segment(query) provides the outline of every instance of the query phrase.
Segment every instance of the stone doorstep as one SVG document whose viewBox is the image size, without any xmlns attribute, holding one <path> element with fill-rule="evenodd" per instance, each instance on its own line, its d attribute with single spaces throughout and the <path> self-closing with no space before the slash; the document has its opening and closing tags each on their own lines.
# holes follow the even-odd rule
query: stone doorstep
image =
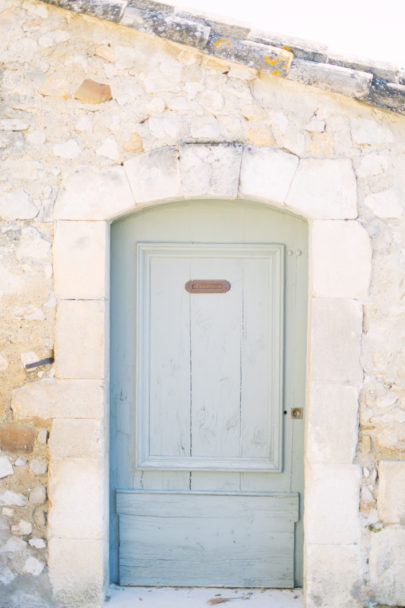
<svg viewBox="0 0 405 608">
<path fill-rule="evenodd" d="M 304 608 L 302 588 L 282 590 L 276 589 L 234 589 L 212 588 L 156 588 L 134 587 L 121 587 L 113 585 L 109 590 L 103 608 L 134 608 L 138 606 L 142 608 L 205 608 L 216 605 L 223 606 L 227 605 L 232 608 Z"/>
</svg>

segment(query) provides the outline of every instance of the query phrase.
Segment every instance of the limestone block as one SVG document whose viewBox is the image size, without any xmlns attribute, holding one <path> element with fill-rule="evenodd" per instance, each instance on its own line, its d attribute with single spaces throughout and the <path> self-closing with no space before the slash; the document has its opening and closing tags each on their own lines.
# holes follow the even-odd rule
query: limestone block
<svg viewBox="0 0 405 608">
<path fill-rule="evenodd" d="M 1 455 L 0 458 L 0 478 L 4 478 L 8 476 L 13 475 L 14 472 L 12 464 L 10 462 L 9 458 L 5 455 Z"/>
<path fill-rule="evenodd" d="M 298 165 L 298 158 L 292 154 L 271 148 L 262 147 L 258 149 L 250 148 L 246 148 L 243 153 L 241 169 L 239 195 L 242 199 L 244 196 L 271 203 L 283 204 L 285 200 Z"/>
<path fill-rule="evenodd" d="M 37 433 L 37 431 L 32 427 L 15 423 L 4 423 L 0 429 L 0 448 L 5 451 L 14 453 L 23 452 L 29 453 L 33 451 L 34 444 Z"/>
<path fill-rule="evenodd" d="M 23 568 L 23 572 L 26 573 L 30 574 L 34 576 L 38 576 L 43 570 L 45 566 L 45 564 L 41 561 L 36 558 L 31 556 L 25 562 Z"/>
<path fill-rule="evenodd" d="M 158 35 L 169 39 L 179 43 L 197 47 L 202 49 L 205 47 L 209 37 L 211 29 L 209 26 L 192 19 L 188 19 L 178 15 L 165 15 L 164 18 L 156 23 L 157 28 L 152 28 Z"/>
<path fill-rule="evenodd" d="M 59 29 L 46 33 L 40 37 L 38 41 L 39 45 L 43 48 L 48 48 L 56 45 L 66 41 L 70 39 L 70 36 L 68 32 Z"/>
<path fill-rule="evenodd" d="M 46 78 L 39 89 L 39 93 L 44 96 L 56 97 L 56 98 L 60 97 L 64 99 L 68 99 L 71 97 L 70 88 L 70 84 L 67 78 L 61 75 L 57 74 L 52 74 Z"/>
<path fill-rule="evenodd" d="M 307 458 L 310 463 L 329 463 L 352 464 L 357 445 L 358 417 L 358 390 L 354 387 L 335 384 L 329 384 L 318 382 L 313 382 L 310 387 L 309 400 L 309 405 L 307 409 L 308 423 L 308 431 L 311 438 L 307 446 Z"/>
<path fill-rule="evenodd" d="M 355 176 L 350 159 L 304 159 L 300 163 L 292 184 L 286 203 L 290 208 L 307 217 L 317 219 L 349 219 L 357 217 L 357 192 Z"/>
<path fill-rule="evenodd" d="M 29 502 L 32 504 L 41 504 L 45 503 L 46 499 L 46 489 L 44 486 L 40 485 L 35 487 L 30 491 L 29 496 Z"/>
<path fill-rule="evenodd" d="M 0 549 L 0 553 L 16 553 L 23 552 L 27 546 L 27 542 L 23 540 L 18 537 L 10 537 L 7 541 Z"/>
<path fill-rule="evenodd" d="M 103 416 L 103 405 L 104 393 L 102 385 L 98 380 L 58 380 L 47 378 L 36 382 L 28 383 L 12 392 L 12 409 L 15 416 L 20 419 L 36 417 L 45 419 L 60 418 L 93 418 L 98 419 Z"/>
<path fill-rule="evenodd" d="M 0 119 L 0 131 L 23 131 L 27 130 L 30 126 L 28 122 L 20 119 L 12 118 L 7 119 Z"/>
<path fill-rule="evenodd" d="M 21 237 L 16 252 L 16 258 L 19 260 L 34 260 L 38 262 L 49 262 L 50 243 L 45 239 L 41 235 L 38 231 L 30 227 L 28 228 L 24 228 L 21 232 Z"/>
<path fill-rule="evenodd" d="M 376 601 L 384 605 L 397 606 L 405 606 L 405 600 L 405 527 L 397 525 L 387 527 L 382 530 L 371 535 L 370 564 L 370 578 L 371 588 L 375 595 Z"/>
<path fill-rule="evenodd" d="M 70 301 L 64 300 L 59 302 L 57 313 L 56 326 L 55 349 L 56 374 L 58 378 L 95 379 L 100 379 L 104 378 L 105 332 L 106 323 L 105 306 L 104 301 Z"/>
<path fill-rule="evenodd" d="M 0 196 L 0 217 L 5 220 L 24 219 L 32 219 L 37 216 L 38 210 L 36 206 L 32 201 L 28 194 L 24 190 L 20 189 L 21 190 L 16 190 Z"/>
<path fill-rule="evenodd" d="M 255 125 L 248 128 L 247 135 L 250 144 L 257 146 L 275 146 L 275 140 L 272 134 L 270 127 L 263 125 Z"/>
<path fill-rule="evenodd" d="M 373 82 L 370 88 L 370 93 L 368 99 L 369 103 L 395 111 L 404 114 L 405 110 L 405 90 L 404 79 L 402 78 L 402 84 L 398 84 L 397 82 L 386 82 L 376 79 Z"/>
<path fill-rule="evenodd" d="M 392 190 L 387 190 L 380 192 L 371 194 L 365 198 L 364 204 L 370 209 L 371 209 L 376 216 L 384 219 L 399 218 L 403 213 L 403 208 L 396 192 Z"/>
<path fill-rule="evenodd" d="M 308 543 L 345 545 L 355 543 L 359 540 L 360 527 L 359 510 L 359 499 L 361 471 L 359 466 L 348 464 L 318 464 L 307 467 L 307 492 L 305 502 L 305 522 L 306 538 Z"/>
<path fill-rule="evenodd" d="M 199 197 L 204 198 L 237 198 L 242 150 L 240 146 L 231 146 L 221 145 L 213 146 L 193 144 L 185 144 L 180 149 L 180 171 L 184 194 L 185 198 Z"/>
<path fill-rule="evenodd" d="M 99 45 L 95 50 L 94 54 L 97 56 L 102 58 L 111 63 L 115 63 L 116 56 L 115 55 L 115 49 L 112 47 L 108 45 Z"/>
<path fill-rule="evenodd" d="M 48 534 L 50 538 L 102 538 L 103 534 L 104 512 L 104 500 L 103 493 L 104 485 L 103 478 L 104 472 L 102 462 L 94 459 L 79 459 L 54 460 L 50 467 L 48 492 L 52 507 L 49 513 L 48 526 Z"/>
<path fill-rule="evenodd" d="M 55 218 L 70 220 L 100 220 L 114 218 L 133 209 L 135 204 L 123 167 L 116 167 L 102 171 L 89 167 L 82 167 L 73 172 L 66 178 L 55 205 Z"/>
<path fill-rule="evenodd" d="M 20 520 L 19 522 L 11 527 L 11 531 L 13 535 L 20 536 L 25 536 L 31 534 L 32 530 L 32 524 L 29 522 L 25 520 Z"/>
<path fill-rule="evenodd" d="M 34 537 L 29 540 L 29 545 L 37 549 L 41 549 L 46 548 L 47 544 L 46 540 L 42 538 L 38 537 Z"/>
<path fill-rule="evenodd" d="M 94 104 L 98 104 L 112 99 L 112 95 L 110 86 L 106 84 L 102 84 L 95 81 L 91 79 L 85 79 L 77 90 L 74 95 L 75 98 L 86 103 Z"/>
<path fill-rule="evenodd" d="M 382 174 L 388 171 L 389 166 L 390 162 L 390 156 L 388 153 L 374 152 L 363 156 L 359 164 L 357 171 L 357 175 L 360 177 L 368 177 L 376 175 Z"/>
<path fill-rule="evenodd" d="M 15 460 L 15 466 L 25 466 L 29 463 L 28 462 L 26 459 L 19 457 Z"/>
<path fill-rule="evenodd" d="M 103 456 L 103 426 L 101 422 L 97 420 L 87 420 L 83 419 L 79 420 L 64 419 L 54 420 L 49 442 L 50 451 L 52 459 L 71 458 L 98 458 Z"/>
<path fill-rule="evenodd" d="M 46 460 L 42 458 L 35 458 L 31 460 L 30 467 L 30 471 L 36 475 L 43 475 L 47 472 L 48 468 Z"/>
<path fill-rule="evenodd" d="M 379 478 L 379 486 L 377 506 L 379 515 L 381 520 L 386 523 L 399 523 L 405 526 L 405 461 L 380 461 L 378 468 Z"/>
<path fill-rule="evenodd" d="M 183 198 L 179 171 L 178 152 L 176 148 L 168 147 L 138 155 L 123 164 L 137 205 L 157 201 L 164 201 Z"/>
<path fill-rule="evenodd" d="M 360 553 L 361 549 L 358 545 L 325 545 L 309 544 L 306 549 L 305 560 L 306 575 L 305 579 L 306 593 L 306 607 L 311 608 L 362 608 L 366 605 L 364 601 L 362 586 L 362 580 L 364 576 L 364 566 L 362 562 Z"/>
<path fill-rule="evenodd" d="M 144 151 L 142 138 L 141 138 L 139 134 L 135 132 L 133 132 L 129 138 L 129 139 L 124 142 L 123 147 L 124 151 L 134 153 L 141 153 Z"/>
<path fill-rule="evenodd" d="M 106 297 L 106 264 L 107 242 L 107 223 L 98 221 L 91 222 L 77 221 L 57 221 L 54 244 L 54 259 L 55 295 L 60 298 L 81 298 L 86 299 Z"/>
<path fill-rule="evenodd" d="M 220 136 L 219 128 L 217 119 L 213 116 L 209 115 L 205 115 L 203 116 L 198 116 L 194 118 L 191 124 L 191 135 L 193 139 L 198 140 L 203 142 L 212 141 L 217 141 Z"/>
<path fill-rule="evenodd" d="M 103 601 L 102 593 L 103 577 L 103 545 L 101 540 L 52 538 L 49 542 L 49 574 L 51 583 L 56 600 L 64 605 L 72 607 L 81 607 L 89 605 L 102 605 Z"/>
<path fill-rule="evenodd" d="M 312 324 L 310 354 L 311 377 L 314 381 L 359 384 L 362 379 L 362 369 L 360 365 L 360 345 L 362 329 L 362 308 L 359 302 L 340 298 L 313 298 L 312 303 Z"/>
<path fill-rule="evenodd" d="M 26 506 L 27 502 L 26 497 L 22 494 L 9 490 L 5 490 L 4 492 L 0 492 L 0 506 Z"/>
<path fill-rule="evenodd" d="M 60 158 L 67 159 L 74 159 L 78 157 L 81 153 L 81 149 L 79 144 L 76 139 L 71 138 L 71 139 L 57 143 L 53 144 L 53 151 L 54 155 Z"/>
<path fill-rule="evenodd" d="M 312 223 L 311 240 L 312 294 L 319 297 L 332 297 L 359 298 L 366 295 L 368 290 L 371 272 L 371 247 L 368 232 L 356 221 L 316 221 Z"/>
<path fill-rule="evenodd" d="M 351 131 L 353 142 L 357 144 L 388 144 L 394 141 L 394 137 L 392 131 L 385 125 L 373 120 L 358 118 L 357 119 L 353 118 L 351 121 Z"/>
<path fill-rule="evenodd" d="M 7 567 L 3 567 L 0 573 L 0 583 L 5 584 L 3 585 L 8 585 L 16 578 L 16 574 L 15 574 Z"/>
<path fill-rule="evenodd" d="M 326 125 L 325 121 L 323 119 L 319 118 L 315 115 L 314 115 L 305 127 L 305 130 L 311 133 L 322 133 L 325 131 Z"/>
<path fill-rule="evenodd" d="M 292 80 L 342 94 L 349 97 L 363 98 L 368 94 L 372 79 L 372 74 L 335 65 L 304 60 L 305 59 L 294 59 L 289 73 L 288 78 Z"/>
<path fill-rule="evenodd" d="M 104 140 L 103 144 L 96 149 L 96 154 L 110 159 L 116 161 L 120 160 L 120 156 L 117 143 L 113 138 L 109 137 Z"/>
</svg>

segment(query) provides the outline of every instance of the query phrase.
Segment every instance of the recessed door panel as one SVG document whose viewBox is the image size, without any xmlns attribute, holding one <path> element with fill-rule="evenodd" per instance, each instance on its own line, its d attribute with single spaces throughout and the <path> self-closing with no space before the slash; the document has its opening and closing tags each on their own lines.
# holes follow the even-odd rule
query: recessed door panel
<svg viewBox="0 0 405 608">
<path fill-rule="evenodd" d="M 280 471 L 282 466 L 282 399 L 283 273 L 284 249 L 282 245 L 222 245 L 163 243 L 141 243 L 137 245 L 138 278 L 137 334 L 138 338 L 136 403 L 137 423 L 137 469 L 144 470 Z M 227 291 L 190 292 L 185 288 L 189 281 L 214 281 L 223 275 L 230 287 Z"/>
</svg>

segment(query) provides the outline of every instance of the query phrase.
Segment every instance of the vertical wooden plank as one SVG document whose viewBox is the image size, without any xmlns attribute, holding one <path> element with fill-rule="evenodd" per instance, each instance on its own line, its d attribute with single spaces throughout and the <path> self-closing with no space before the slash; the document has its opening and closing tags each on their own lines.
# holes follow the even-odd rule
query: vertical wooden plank
<svg viewBox="0 0 405 608">
<path fill-rule="evenodd" d="M 222 472 L 218 471 L 208 472 L 193 471 L 191 474 L 191 490 L 196 491 L 198 490 L 203 491 L 208 491 L 212 490 L 219 491 L 236 491 L 241 489 L 241 474 L 237 472 Z"/>
<path fill-rule="evenodd" d="M 262 259 L 250 259 L 246 258 L 242 261 L 243 267 L 243 292 L 242 296 L 243 308 L 242 368 L 243 378 L 241 389 L 241 412 L 242 416 L 241 451 L 241 456 L 268 457 L 271 451 L 271 438 L 272 430 L 270 426 L 271 421 L 274 416 L 272 409 L 280 405 L 271 401 L 273 380 L 272 371 L 272 331 L 272 316 L 274 312 L 271 305 L 271 292 L 276 286 L 272 285 L 271 258 L 266 257 Z"/>
<path fill-rule="evenodd" d="M 222 278 L 231 281 L 231 290 L 223 294 L 190 294 L 191 310 L 191 321 L 192 395 L 192 444 L 191 451 L 193 456 L 239 457 L 240 417 L 240 347 L 242 318 L 240 301 L 241 289 L 241 280 L 240 267 L 234 259 L 209 258 L 207 259 L 192 259 L 191 264 L 191 278 L 205 279 Z"/>
<path fill-rule="evenodd" d="M 188 277 L 188 260 L 151 254 L 149 263 L 150 267 L 150 325 L 148 329 L 150 345 L 150 360 L 143 363 L 146 367 L 144 374 L 150 377 L 149 395 L 145 395 L 145 408 L 149 403 L 149 412 L 145 410 L 144 415 L 149 417 L 149 437 L 144 438 L 151 455 L 178 456 L 190 456 L 190 326 L 188 296 L 184 289 L 184 284 Z"/>
</svg>

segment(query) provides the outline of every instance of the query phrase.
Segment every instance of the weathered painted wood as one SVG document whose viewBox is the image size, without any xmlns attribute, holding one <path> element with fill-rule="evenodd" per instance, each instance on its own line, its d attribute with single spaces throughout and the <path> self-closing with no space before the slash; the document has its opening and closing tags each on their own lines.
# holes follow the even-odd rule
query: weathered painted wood
<svg viewBox="0 0 405 608">
<path fill-rule="evenodd" d="M 139 358 L 149 358 L 149 365 L 145 366 L 145 381 L 149 383 L 144 393 L 139 395 L 139 400 L 147 399 L 148 437 L 138 434 L 138 441 L 144 441 L 148 443 L 147 453 L 151 455 L 159 455 L 185 457 L 190 455 L 190 418 L 191 414 L 190 403 L 191 380 L 190 375 L 190 340 L 189 333 L 190 321 L 189 298 L 183 287 L 185 279 L 188 275 L 187 260 L 179 260 L 158 255 L 145 260 L 149 273 L 145 294 L 147 301 L 143 316 L 140 320 L 139 331 L 146 331 L 146 338 L 141 347 Z M 139 288 L 140 298 L 143 291 Z"/>
<path fill-rule="evenodd" d="M 255 203 L 242 201 L 193 201 L 147 208 L 130 217 L 121 219 L 112 226 L 111 345 L 111 486 L 114 500 L 111 504 L 111 565 L 112 581 L 118 582 L 118 566 L 117 529 L 115 505 L 115 491 L 116 487 L 191 491 L 196 490 L 215 490 L 296 493 L 303 493 L 303 472 L 302 421 L 292 420 L 289 415 L 289 408 L 302 406 L 304 401 L 305 367 L 307 265 L 307 237 L 305 222 L 289 215 Z M 270 472 L 200 471 L 141 470 L 136 468 L 135 427 L 135 346 L 137 338 L 136 321 L 137 312 L 135 296 L 137 289 L 136 247 L 139 242 L 165 242 L 251 244 L 276 243 L 285 245 L 285 355 L 284 408 L 288 413 L 283 416 L 283 471 L 276 473 Z M 295 585 L 302 585 L 302 513 L 301 518 L 295 525 Z M 244 319 L 245 331 L 261 336 L 260 323 L 256 321 L 266 306 L 258 296 L 250 305 L 257 306 L 251 316 L 245 311 Z M 261 343 L 257 342 L 251 354 L 250 364 L 260 378 L 269 373 L 261 359 L 267 356 Z M 205 585 L 224 585 L 223 581 L 216 582 L 219 570 L 213 573 L 207 572 Z M 256 455 L 260 454 L 260 441 L 250 448 Z M 249 352 L 242 340 L 241 355 L 248 358 Z M 250 407 L 255 408 L 254 389 L 252 384 Z M 251 268 L 244 271 L 252 281 L 254 273 Z M 254 437 L 255 428 L 253 424 L 246 434 Z M 157 576 L 150 584 L 160 584 Z M 154 565 L 147 568 L 151 577 Z M 245 383 L 245 396 L 249 389 Z M 260 357 L 254 358 L 260 352 Z"/>
<path fill-rule="evenodd" d="M 220 276 L 231 282 L 231 290 L 225 294 L 210 294 L 190 295 L 190 303 L 192 314 L 191 329 L 192 383 L 192 417 L 193 458 L 207 459 L 207 464 L 230 458 L 234 466 L 240 453 L 239 449 L 240 427 L 240 386 L 241 380 L 240 357 L 240 335 L 242 323 L 240 299 L 241 287 L 241 280 L 238 260 L 222 258 L 218 256 L 193 260 L 192 265 L 193 276 L 204 278 Z M 218 465 L 210 468 L 219 469 Z"/>
<path fill-rule="evenodd" d="M 294 524 L 298 517 L 298 494 L 283 494 L 177 493 L 130 491 L 117 491 L 117 508 L 120 524 L 120 584 L 145 585 L 156 584 L 186 586 L 210 585 L 231 586 L 265 586 L 292 587 L 294 583 Z"/>
<path fill-rule="evenodd" d="M 283 248 L 279 245 L 219 245 L 168 243 L 139 243 L 138 247 L 137 378 L 136 402 L 137 416 L 137 467 L 141 469 L 178 470 L 280 471 L 281 467 L 282 430 L 281 425 L 282 398 L 283 328 Z M 232 287 L 227 293 L 189 294 L 184 286 L 192 277 L 201 279 L 225 277 Z"/>
</svg>

